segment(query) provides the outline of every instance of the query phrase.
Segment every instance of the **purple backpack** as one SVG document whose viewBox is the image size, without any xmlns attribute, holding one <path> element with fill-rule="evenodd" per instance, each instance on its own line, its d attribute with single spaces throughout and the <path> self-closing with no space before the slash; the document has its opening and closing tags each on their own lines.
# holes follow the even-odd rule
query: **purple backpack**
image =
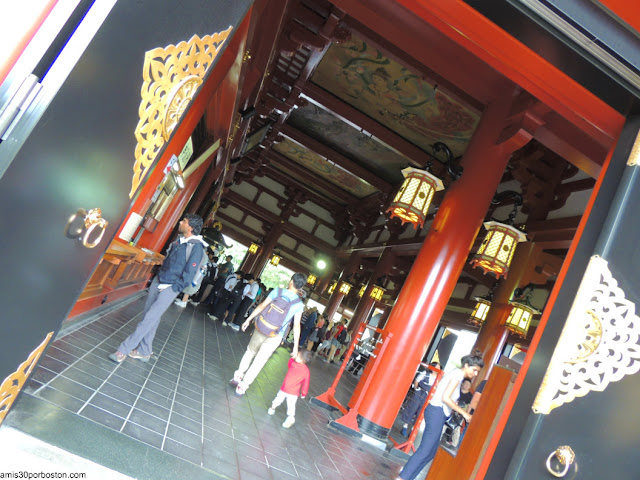
<svg viewBox="0 0 640 480">
<path fill-rule="evenodd" d="M 276 293 L 276 296 L 257 318 L 256 323 L 256 328 L 265 335 L 270 337 L 274 337 L 280 329 L 287 318 L 290 308 L 294 305 L 302 301 L 298 296 L 295 300 L 290 300 L 282 295 L 283 289 L 279 288 Z"/>
</svg>

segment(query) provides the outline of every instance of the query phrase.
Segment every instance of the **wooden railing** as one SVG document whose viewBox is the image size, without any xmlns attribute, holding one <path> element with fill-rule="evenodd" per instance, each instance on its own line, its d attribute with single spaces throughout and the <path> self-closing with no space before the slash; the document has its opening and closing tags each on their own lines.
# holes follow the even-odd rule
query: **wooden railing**
<svg viewBox="0 0 640 480">
<path fill-rule="evenodd" d="M 152 273 L 153 268 L 164 260 L 164 256 L 158 253 L 131 245 L 115 239 L 108 248 L 75 305 L 70 314 L 69 318 L 88 311 L 102 304 L 122 297 L 144 288 Z"/>
</svg>

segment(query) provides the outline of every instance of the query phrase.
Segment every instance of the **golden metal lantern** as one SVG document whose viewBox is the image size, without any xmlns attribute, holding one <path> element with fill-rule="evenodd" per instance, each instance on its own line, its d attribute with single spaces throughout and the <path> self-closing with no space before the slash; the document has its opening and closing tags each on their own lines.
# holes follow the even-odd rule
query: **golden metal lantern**
<svg viewBox="0 0 640 480">
<path fill-rule="evenodd" d="M 362 298 L 366 290 L 367 286 L 366 283 L 364 286 L 363 284 L 358 293 L 358 297 Z"/>
<path fill-rule="evenodd" d="M 468 318 L 468 323 L 478 326 L 481 326 L 485 323 L 488 312 L 491 306 L 491 301 L 485 298 L 481 297 L 475 297 L 477 302 L 475 307 L 469 319 Z"/>
<path fill-rule="evenodd" d="M 252 254 L 256 254 L 258 251 L 260 247 L 259 245 L 255 243 L 251 243 L 251 244 L 248 249 L 248 252 Z"/>
<path fill-rule="evenodd" d="M 424 225 L 430 204 L 436 191 L 443 190 L 444 188 L 442 181 L 438 178 L 426 171 L 410 167 L 402 170 L 405 180 L 387 210 L 390 214 L 390 218 L 397 217 L 401 219 L 402 223 L 408 222 L 412 224 L 415 229 Z"/>
<path fill-rule="evenodd" d="M 353 286 L 349 283 L 345 281 L 343 281 L 340 283 L 339 292 L 344 295 L 348 295 L 352 287 Z"/>
<path fill-rule="evenodd" d="M 526 338 L 533 315 L 541 313 L 530 305 L 528 304 L 517 302 L 509 302 L 513 307 L 509 316 L 505 324 L 506 328 L 518 335 Z"/>
<path fill-rule="evenodd" d="M 278 266 L 280 262 L 281 258 L 278 254 L 273 254 L 270 260 L 270 263 L 275 266 Z"/>
<path fill-rule="evenodd" d="M 330 296 L 334 292 L 337 285 L 337 282 L 335 281 L 333 281 L 329 287 L 327 291 Z"/>
<path fill-rule="evenodd" d="M 526 241 L 526 236 L 524 233 L 512 226 L 494 221 L 484 223 L 487 233 L 485 238 L 474 257 L 470 263 L 473 267 L 479 267 L 483 269 L 485 274 L 490 271 L 495 274 L 496 278 L 507 277 L 508 270 L 517 244 L 522 241 Z"/>
<path fill-rule="evenodd" d="M 379 286 L 375 285 L 377 286 L 374 286 L 370 294 L 370 297 L 377 301 L 381 301 L 381 300 L 383 296 L 386 291 L 383 287 Z"/>
<path fill-rule="evenodd" d="M 309 274 L 307 280 L 307 284 L 311 285 L 315 285 L 316 281 L 317 281 L 317 277 L 315 275 L 311 274 Z"/>
</svg>

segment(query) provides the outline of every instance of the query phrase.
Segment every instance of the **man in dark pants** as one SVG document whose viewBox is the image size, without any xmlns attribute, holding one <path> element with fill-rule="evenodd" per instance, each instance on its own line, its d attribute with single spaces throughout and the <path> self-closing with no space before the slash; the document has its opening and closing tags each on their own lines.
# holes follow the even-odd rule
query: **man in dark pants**
<svg viewBox="0 0 640 480">
<path fill-rule="evenodd" d="M 123 341 L 116 352 L 109 355 L 110 359 L 117 363 L 124 361 L 127 356 L 147 362 L 152 354 L 152 343 L 162 315 L 184 288 L 191 283 L 197 271 L 204 252 L 199 234 L 204 223 L 200 216 L 186 213 L 178 225 L 180 236 L 169 248 L 165 259 L 156 276 L 151 283 L 143 312 L 143 317 L 133 333 Z"/>
<path fill-rule="evenodd" d="M 245 314 L 255 300 L 259 289 L 259 285 L 252 274 L 249 273 L 244 275 L 245 286 L 243 292 L 240 302 L 234 304 L 229 308 L 227 317 L 230 321 L 229 325 L 234 331 L 239 331 L 241 325 L 244 321 Z"/>
</svg>

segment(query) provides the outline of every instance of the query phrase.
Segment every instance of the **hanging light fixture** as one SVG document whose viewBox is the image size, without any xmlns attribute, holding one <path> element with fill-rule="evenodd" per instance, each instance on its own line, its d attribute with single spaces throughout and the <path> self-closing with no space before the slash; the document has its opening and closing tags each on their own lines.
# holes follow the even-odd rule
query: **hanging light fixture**
<svg viewBox="0 0 640 480">
<path fill-rule="evenodd" d="M 333 281 L 329 287 L 327 291 L 329 295 L 333 294 L 337 285 L 337 282 L 335 281 Z"/>
<path fill-rule="evenodd" d="M 251 243 L 251 244 L 248 249 L 248 252 L 252 254 L 256 254 L 258 251 L 260 247 L 259 245 L 255 243 Z"/>
<path fill-rule="evenodd" d="M 339 292 L 344 295 L 348 295 L 353 285 L 345 281 L 341 281 L 339 289 Z"/>
<path fill-rule="evenodd" d="M 381 301 L 381 300 L 383 296 L 386 291 L 383 287 L 377 285 L 375 286 L 374 286 L 370 294 L 370 297 L 377 301 Z"/>
<path fill-rule="evenodd" d="M 317 276 L 316 276 L 313 274 L 309 274 L 307 280 L 307 284 L 311 285 L 315 285 L 315 284 L 317 280 Z"/>
<path fill-rule="evenodd" d="M 533 285 L 530 284 L 521 289 L 517 289 L 514 293 L 515 299 L 508 303 L 513 307 L 509 316 L 505 324 L 506 328 L 518 335 L 526 338 L 533 316 L 534 315 L 542 313 L 530 304 L 530 300 L 533 290 Z"/>
<path fill-rule="evenodd" d="M 281 258 L 281 257 L 279 252 L 274 252 L 270 260 L 270 263 L 275 266 L 278 266 L 280 262 Z"/>
<path fill-rule="evenodd" d="M 484 325 L 489 310 L 493 299 L 494 292 L 500 282 L 496 281 L 487 294 L 482 296 L 475 297 L 476 302 L 477 302 L 472 313 L 470 317 L 467 321 L 473 325 L 480 326 Z"/>
<path fill-rule="evenodd" d="M 361 298 L 364 294 L 366 290 L 367 286 L 365 283 L 364 285 L 362 285 L 358 293 L 358 297 Z"/>
<path fill-rule="evenodd" d="M 481 326 L 485 323 L 488 312 L 491 306 L 491 301 L 484 297 L 475 297 L 476 305 L 468 321 L 471 325 Z"/>
<path fill-rule="evenodd" d="M 423 226 L 432 200 L 435 192 L 445 188 L 441 180 L 425 170 L 421 170 L 411 167 L 407 167 L 401 171 L 405 179 L 403 183 L 387 210 L 390 214 L 390 218 L 399 217 L 402 223 L 408 222 L 412 224 L 415 229 Z"/>
<path fill-rule="evenodd" d="M 484 270 L 484 274 L 491 272 L 498 278 L 502 277 L 506 278 L 511 261 L 518 243 L 526 240 L 526 235 L 521 231 L 517 229 L 513 226 L 514 220 L 517 213 L 517 207 L 522 205 L 523 199 L 519 193 L 512 191 L 506 191 L 495 195 L 492 201 L 493 205 L 500 203 L 505 199 L 510 197 L 514 198 L 514 207 L 508 218 L 505 222 L 491 221 L 483 223 L 488 232 L 474 257 L 469 263 L 474 267 L 479 267 Z"/>
</svg>

